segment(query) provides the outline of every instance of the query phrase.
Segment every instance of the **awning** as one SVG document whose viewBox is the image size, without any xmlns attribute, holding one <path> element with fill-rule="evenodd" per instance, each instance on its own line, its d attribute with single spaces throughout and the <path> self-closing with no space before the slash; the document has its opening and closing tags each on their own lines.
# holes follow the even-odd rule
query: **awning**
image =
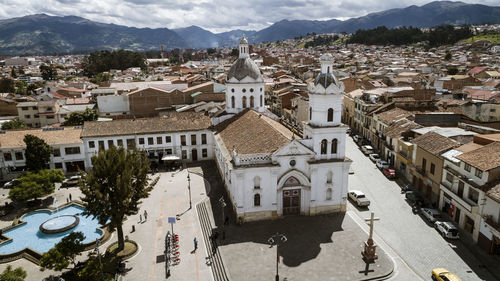
<svg viewBox="0 0 500 281">
<path fill-rule="evenodd" d="M 180 157 L 173 155 L 168 155 L 164 156 L 161 160 L 165 161 L 169 161 L 180 160 Z"/>
</svg>

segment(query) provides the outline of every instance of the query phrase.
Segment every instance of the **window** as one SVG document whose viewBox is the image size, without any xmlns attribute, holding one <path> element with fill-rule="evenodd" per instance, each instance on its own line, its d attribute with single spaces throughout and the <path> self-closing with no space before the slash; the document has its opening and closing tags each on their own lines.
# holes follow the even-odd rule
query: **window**
<svg viewBox="0 0 500 281">
<path fill-rule="evenodd" d="M 182 159 L 187 159 L 187 150 L 182 150 Z"/>
<path fill-rule="evenodd" d="M 252 88 L 250 88 L 250 92 L 253 93 L 254 91 L 254 89 Z"/>
<path fill-rule="evenodd" d="M 231 107 L 234 108 L 235 108 L 235 97 L 233 96 L 231 96 Z"/>
<path fill-rule="evenodd" d="M 56 164 L 55 162 L 55 169 L 63 169 L 63 166 L 61 162 L 57 162 Z"/>
<path fill-rule="evenodd" d="M 56 117 L 52 115 L 48 115 L 47 114 L 46 119 L 53 119 Z"/>
<path fill-rule="evenodd" d="M 326 193 L 326 200 L 331 200 L 332 198 L 332 188 L 327 188 Z"/>
<path fill-rule="evenodd" d="M 12 161 L 12 155 L 9 151 L 9 153 L 5 153 L 3 154 L 4 156 L 5 161 Z"/>
<path fill-rule="evenodd" d="M 148 145 L 154 145 L 154 138 L 152 137 L 148 137 Z"/>
<path fill-rule="evenodd" d="M 172 142 L 171 141 L 171 136 L 166 136 L 165 138 L 165 142 L 168 143 Z"/>
<path fill-rule="evenodd" d="M 22 152 L 15 152 L 15 160 L 22 160 L 24 159 L 23 154 Z"/>
<path fill-rule="evenodd" d="M 201 137 L 201 143 L 203 144 L 207 144 L 207 141 L 206 134 L 202 134 Z"/>
<path fill-rule="evenodd" d="M 34 114 L 34 118 L 39 118 L 39 114 Z"/>
<path fill-rule="evenodd" d="M 95 148 L 95 142 L 94 141 L 90 141 L 88 142 L 89 148 Z"/>
<path fill-rule="evenodd" d="M 448 173 L 446 175 L 446 180 L 451 183 L 453 183 L 454 176 L 452 174 Z"/>
<path fill-rule="evenodd" d="M 144 145 L 145 141 L 144 138 L 139 138 L 139 143 L 140 145 Z"/>
<path fill-rule="evenodd" d="M 233 94 L 235 92 L 234 88 L 232 88 L 231 91 Z"/>
<path fill-rule="evenodd" d="M 172 149 L 166 149 L 165 152 L 167 155 L 171 155 L 172 153 Z"/>
<path fill-rule="evenodd" d="M 482 178 L 482 171 L 480 169 L 476 168 L 475 169 L 475 176 L 479 178 Z"/>
<path fill-rule="evenodd" d="M 250 107 L 253 108 L 254 106 L 254 96 L 250 96 Z"/>
<path fill-rule="evenodd" d="M 66 148 L 65 149 L 65 154 L 68 155 L 76 154 L 80 154 L 80 147 L 68 147 Z"/>
<path fill-rule="evenodd" d="M 23 116 L 27 119 L 30 119 L 31 117 L 31 115 L 25 115 Z"/>
<path fill-rule="evenodd" d="M 310 107 L 309 112 L 309 120 L 313 119 L 312 118 L 312 107 Z"/>
<path fill-rule="evenodd" d="M 112 140 L 108 140 L 108 148 L 110 148 L 114 146 L 114 141 Z"/>
<path fill-rule="evenodd" d="M 465 163 L 464 169 L 468 172 L 472 171 L 471 170 L 471 166 L 469 164 Z"/>
<path fill-rule="evenodd" d="M 207 158 L 208 156 L 208 152 L 206 148 L 204 149 L 202 149 L 202 158 Z"/>
<path fill-rule="evenodd" d="M 254 189 L 260 189 L 260 185 L 261 179 L 259 176 L 255 176 L 257 177 L 254 177 Z"/>
<path fill-rule="evenodd" d="M 163 138 L 161 137 L 157 137 L 157 142 L 158 146 L 160 144 L 162 144 L 163 140 Z"/>
<path fill-rule="evenodd" d="M 246 89 L 244 87 L 242 90 L 243 93 L 246 93 Z"/>
<path fill-rule="evenodd" d="M 25 111 L 29 110 L 29 108 L 27 107 L 21 107 L 22 110 Z"/>
<path fill-rule="evenodd" d="M 123 140 L 122 139 L 118 139 L 117 141 L 117 145 L 120 147 L 123 147 Z"/>
<path fill-rule="evenodd" d="M 474 203 L 478 203 L 479 192 L 473 189 L 474 188 L 469 188 L 468 199 L 474 202 Z"/>
<path fill-rule="evenodd" d="M 242 101 L 242 108 L 246 108 L 247 106 L 247 100 L 246 96 L 243 96 Z"/>
<path fill-rule="evenodd" d="M 34 110 L 38 110 L 38 107 L 37 106 L 33 106 L 32 109 Z"/>
<path fill-rule="evenodd" d="M 181 135 L 180 137 L 181 141 L 181 145 L 186 145 L 186 136 L 185 135 Z"/>
<path fill-rule="evenodd" d="M 193 134 L 191 136 L 191 145 L 196 145 L 196 136 L 197 135 Z"/>
<path fill-rule="evenodd" d="M 52 111 L 52 107 L 47 107 L 46 110 L 46 112 L 51 112 Z"/>
<path fill-rule="evenodd" d="M 126 141 L 127 145 L 127 148 L 130 149 L 136 148 L 135 147 L 135 139 L 127 139 Z"/>
<path fill-rule="evenodd" d="M 264 96 L 260 95 L 260 107 L 264 106 L 263 105 L 263 97 Z"/>
<path fill-rule="evenodd" d="M 327 122 L 333 122 L 333 110 L 334 109 L 330 108 L 328 110 Z"/>
<path fill-rule="evenodd" d="M 53 148 L 53 156 L 56 157 L 60 157 L 61 155 L 60 148 Z"/>
<path fill-rule="evenodd" d="M 261 199 L 260 194 L 255 194 L 254 197 L 254 206 L 260 206 L 261 202 L 260 203 Z"/>
<path fill-rule="evenodd" d="M 321 142 L 321 154 L 327 154 L 327 140 L 325 139 L 324 138 Z"/>
<path fill-rule="evenodd" d="M 332 183 L 333 173 L 334 172 L 330 171 L 327 173 L 327 183 L 330 184 Z"/>
<path fill-rule="evenodd" d="M 333 139 L 331 145 L 331 154 L 336 154 L 337 152 L 337 143 L 338 143 L 337 139 Z"/>
<path fill-rule="evenodd" d="M 104 141 L 98 141 L 99 150 L 104 150 L 105 148 Z"/>
<path fill-rule="evenodd" d="M 426 159 L 424 158 L 422 158 L 422 171 L 425 171 L 426 169 Z"/>
<path fill-rule="evenodd" d="M 264 91 L 263 90 L 262 86 L 260 89 L 260 92 Z"/>
<path fill-rule="evenodd" d="M 435 173 L 435 164 L 433 163 L 431 163 L 430 168 L 430 172 L 433 176 Z"/>
</svg>

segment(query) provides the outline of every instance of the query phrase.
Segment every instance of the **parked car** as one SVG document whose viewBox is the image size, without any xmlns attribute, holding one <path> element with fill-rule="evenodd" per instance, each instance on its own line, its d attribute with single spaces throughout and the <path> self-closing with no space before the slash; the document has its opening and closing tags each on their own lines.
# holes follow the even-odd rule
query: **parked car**
<svg viewBox="0 0 500 281">
<path fill-rule="evenodd" d="M 408 191 L 405 193 L 405 197 L 408 202 L 413 205 L 416 204 L 421 205 L 423 204 L 423 200 L 422 196 L 418 193 L 414 191 Z"/>
<path fill-rule="evenodd" d="M 441 218 L 441 215 L 439 211 L 435 209 L 423 208 L 422 207 L 421 212 L 426 219 L 432 223 L 436 222 L 437 220 Z"/>
<path fill-rule="evenodd" d="M 459 239 L 459 235 L 458 228 L 450 222 L 441 221 L 437 221 L 433 224 L 438 231 L 444 238 L 455 239 Z"/>
<path fill-rule="evenodd" d="M 370 154 L 369 155 L 370 160 L 376 163 L 376 162 L 380 160 L 380 156 L 378 154 L 374 153 Z"/>
<path fill-rule="evenodd" d="M 396 173 L 394 169 L 386 168 L 383 169 L 383 173 L 387 178 L 391 179 L 395 179 L 396 177 Z"/>
<path fill-rule="evenodd" d="M 367 199 L 364 193 L 358 190 L 352 190 L 348 192 L 348 194 L 349 198 L 355 202 L 358 207 L 366 207 L 370 205 L 370 201 Z"/>
<path fill-rule="evenodd" d="M 389 167 L 389 163 L 387 161 L 383 160 L 380 160 L 376 162 L 376 166 L 380 169 L 382 169 L 382 170 L 387 168 L 388 169 Z"/>
<path fill-rule="evenodd" d="M 76 186 L 81 178 L 81 176 L 79 175 L 75 176 L 71 176 L 70 178 L 65 179 L 62 183 L 62 187 L 65 187 Z"/>
<path fill-rule="evenodd" d="M 363 140 L 363 137 L 359 135 L 355 135 L 353 138 L 354 142 L 359 146 L 360 146 Z"/>
<path fill-rule="evenodd" d="M 10 181 L 6 183 L 5 183 L 3 187 L 6 188 L 11 188 L 15 186 L 21 182 L 17 179 L 14 179 Z"/>
<path fill-rule="evenodd" d="M 346 134 L 349 134 L 349 136 L 352 132 L 351 128 L 347 128 L 346 130 Z"/>
<path fill-rule="evenodd" d="M 366 155 L 372 154 L 374 151 L 373 152 L 373 147 L 369 145 L 363 145 L 361 148 L 362 152 Z"/>
<path fill-rule="evenodd" d="M 431 275 L 432 280 L 437 281 L 461 281 L 461 279 L 456 275 L 443 268 L 437 268 L 432 270 Z"/>
</svg>

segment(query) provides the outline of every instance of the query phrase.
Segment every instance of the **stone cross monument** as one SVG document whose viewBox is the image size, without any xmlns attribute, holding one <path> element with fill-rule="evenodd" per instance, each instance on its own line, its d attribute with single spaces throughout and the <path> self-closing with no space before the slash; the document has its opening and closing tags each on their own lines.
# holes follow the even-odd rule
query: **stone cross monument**
<svg viewBox="0 0 500 281">
<path fill-rule="evenodd" d="M 376 246 L 373 241 L 373 233 L 374 221 L 376 221 L 380 220 L 379 218 L 375 218 L 374 216 L 374 212 L 371 212 L 371 216 L 370 219 L 365 219 L 365 221 L 369 222 L 370 226 L 370 232 L 368 240 L 365 243 L 364 250 L 362 253 L 363 259 L 368 262 L 371 262 L 378 258 L 376 254 Z"/>
</svg>

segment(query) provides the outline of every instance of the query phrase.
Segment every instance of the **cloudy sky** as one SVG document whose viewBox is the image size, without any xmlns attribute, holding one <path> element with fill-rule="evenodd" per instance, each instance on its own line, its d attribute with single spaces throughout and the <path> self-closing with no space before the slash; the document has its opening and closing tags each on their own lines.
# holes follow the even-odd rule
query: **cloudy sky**
<svg viewBox="0 0 500 281">
<path fill-rule="evenodd" d="M 140 27 L 162 27 L 175 28 L 196 25 L 214 32 L 221 32 L 236 28 L 258 30 L 283 19 L 313 19 L 320 20 L 336 18 L 343 19 L 362 16 L 372 12 L 382 11 L 388 9 L 405 7 L 411 5 L 422 5 L 432 0 L 287 0 L 234 0 L 230 1 L 226 0 L 42 0 L 0 0 L 0 19 L 12 18 L 31 14 L 42 13 L 59 16 L 74 15 L 101 22 Z M 464 0 L 464 2 L 499 6 L 498 0 Z"/>
</svg>

